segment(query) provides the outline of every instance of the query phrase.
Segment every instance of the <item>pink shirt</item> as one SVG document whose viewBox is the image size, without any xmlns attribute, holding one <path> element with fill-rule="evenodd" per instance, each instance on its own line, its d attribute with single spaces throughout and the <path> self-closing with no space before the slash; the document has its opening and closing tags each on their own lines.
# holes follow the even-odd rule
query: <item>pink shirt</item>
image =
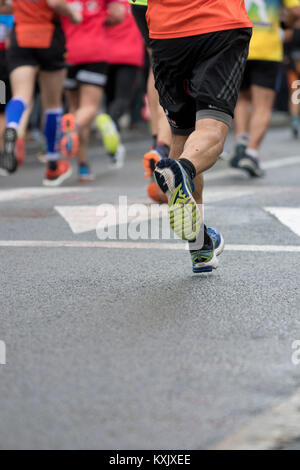
<svg viewBox="0 0 300 470">
<path fill-rule="evenodd" d="M 108 46 L 108 61 L 110 64 L 133 65 L 140 67 L 142 67 L 144 63 L 144 57 L 145 51 L 142 37 L 131 12 L 131 8 L 127 0 L 119 0 L 124 6 L 126 14 L 124 21 L 120 24 L 112 27 L 107 28 Z"/>
<path fill-rule="evenodd" d="M 73 65 L 86 64 L 84 63 L 107 62 L 108 60 L 107 29 L 104 24 L 107 14 L 107 7 L 109 3 L 120 1 L 118 0 L 67 0 L 68 4 L 74 9 L 80 11 L 83 17 L 83 22 L 79 25 L 73 25 L 67 17 L 62 16 L 62 24 L 66 38 L 67 62 Z"/>
</svg>

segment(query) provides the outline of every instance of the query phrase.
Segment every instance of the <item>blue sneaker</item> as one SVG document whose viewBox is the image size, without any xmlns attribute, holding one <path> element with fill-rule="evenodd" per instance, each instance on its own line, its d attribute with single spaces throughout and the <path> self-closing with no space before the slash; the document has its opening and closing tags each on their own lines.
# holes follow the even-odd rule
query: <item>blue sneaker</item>
<svg viewBox="0 0 300 470">
<path fill-rule="evenodd" d="M 202 215 L 200 209 L 192 195 L 194 188 L 194 184 L 179 162 L 167 158 L 159 161 L 154 172 L 154 176 L 157 183 L 160 188 L 166 195 L 168 199 L 169 211 L 169 221 L 172 229 L 181 240 L 193 241 L 197 239 L 200 231 Z"/>
<path fill-rule="evenodd" d="M 81 182 L 89 182 L 94 181 L 95 178 L 87 164 L 80 164 L 78 168 L 78 181 Z"/>
<path fill-rule="evenodd" d="M 234 168 L 238 168 L 238 165 L 241 158 L 244 157 L 246 150 L 247 147 L 246 144 L 242 143 L 238 143 L 235 147 L 233 156 L 230 161 L 230 166 Z"/>
<path fill-rule="evenodd" d="M 217 257 L 224 251 L 225 245 L 224 239 L 222 235 L 216 229 L 210 228 L 205 228 L 206 232 L 209 237 L 209 241 L 199 250 L 190 250 L 191 258 L 192 258 L 193 270 L 194 273 L 204 273 L 211 272 L 218 267 L 218 261 Z"/>
<path fill-rule="evenodd" d="M 214 247 L 216 256 L 218 256 L 222 254 L 225 248 L 225 242 L 222 234 L 215 229 L 213 228 L 207 227 L 206 231 L 212 240 L 214 244 Z"/>
</svg>

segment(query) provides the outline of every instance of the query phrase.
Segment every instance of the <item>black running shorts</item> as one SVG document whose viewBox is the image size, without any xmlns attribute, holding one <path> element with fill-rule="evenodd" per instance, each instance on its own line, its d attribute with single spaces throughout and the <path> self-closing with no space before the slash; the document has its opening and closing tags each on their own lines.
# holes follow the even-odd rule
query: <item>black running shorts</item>
<svg viewBox="0 0 300 470">
<path fill-rule="evenodd" d="M 68 70 L 67 77 L 65 81 L 65 88 L 69 90 L 76 90 L 79 86 L 84 84 L 91 85 L 99 87 L 105 87 L 107 82 L 108 70 L 108 64 L 103 62 L 94 62 L 96 63 L 91 63 L 76 65 L 68 65 Z"/>
<path fill-rule="evenodd" d="M 249 89 L 253 85 L 254 85 L 273 90 L 276 90 L 278 76 L 280 72 L 280 62 L 259 60 L 249 60 L 246 65 L 245 71 L 241 87 L 241 90 L 245 91 Z"/>
<path fill-rule="evenodd" d="M 194 36 L 172 39 L 150 39 L 153 56 L 153 67 L 156 84 L 160 97 L 160 102 L 166 113 L 173 133 L 181 135 L 189 135 L 195 128 L 195 124 L 197 120 L 209 118 L 223 122 L 230 126 L 233 117 L 244 70 L 248 55 L 249 44 L 252 33 L 251 27 L 233 30 L 223 31 Z"/>
<path fill-rule="evenodd" d="M 65 68 L 64 53 L 65 55 L 65 39 L 64 34 L 60 25 L 56 25 L 52 39 L 51 46 L 48 48 L 23 48 L 18 45 L 15 28 L 13 28 L 11 36 L 11 46 L 8 52 L 8 64 L 9 72 L 11 72 L 17 68 L 24 66 L 37 66 L 44 71 L 56 71 Z"/>
<path fill-rule="evenodd" d="M 132 3 L 131 7 L 132 9 L 132 13 L 135 19 L 137 25 L 139 29 L 147 47 L 149 48 L 150 46 L 149 32 L 148 25 L 146 19 L 147 6 L 139 5 L 133 5 Z"/>
</svg>

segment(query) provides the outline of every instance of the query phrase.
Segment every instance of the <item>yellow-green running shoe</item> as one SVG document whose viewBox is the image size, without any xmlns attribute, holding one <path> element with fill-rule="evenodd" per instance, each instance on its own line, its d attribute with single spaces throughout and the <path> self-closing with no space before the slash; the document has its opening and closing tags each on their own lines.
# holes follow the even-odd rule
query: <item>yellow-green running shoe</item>
<svg viewBox="0 0 300 470">
<path fill-rule="evenodd" d="M 109 154 L 114 155 L 117 151 L 120 144 L 120 137 L 119 133 L 115 124 L 111 118 L 108 114 L 101 114 L 97 117 L 96 122 L 97 126 L 102 134 L 103 144 Z"/>
<path fill-rule="evenodd" d="M 194 189 L 194 185 L 192 181 L 181 165 L 177 161 L 170 159 L 162 159 L 157 165 L 154 174 L 157 183 L 161 189 L 166 195 L 168 199 L 169 209 L 169 219 L 171 228 L 181 240 L 193 241 L 197 239 L 201 228 L 202 219 L 202 215 L 201 211 L 192 195 Z"/>
</svg>

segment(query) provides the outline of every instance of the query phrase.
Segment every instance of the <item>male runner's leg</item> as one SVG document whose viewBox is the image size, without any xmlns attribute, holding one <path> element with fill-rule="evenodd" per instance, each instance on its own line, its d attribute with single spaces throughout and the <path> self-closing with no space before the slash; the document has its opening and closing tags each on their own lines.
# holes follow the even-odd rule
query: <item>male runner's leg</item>
<svg viewBox="0 0 300 470">
<path fill-rule="evenodd" d="M 174 135 L 172 141 L 170 156 L 179 160 L 164 159 L 159 162 L 155 171 L 155 177 L 160 187 L 168 196 L 170 225 L 180 238 L 189 240 L 194 272 L 207 272 L 217 267 L 218 263 L 216 256 L 221 253 L 224 247 L 223 237 L 216 231 L 205 227 L 201 232 L 203 217 L 201 208 L 203 183 L 202 173 L 214 165 L 222 151 L 232 118 L 248 53 L 251 30 L 243 29 L 209 34 L 188 38 L 182 38 L 170 40 L 153 40 L 151 43 L 153 51 L 154 73 L 162 104 L 165 109 Z M 211 51 L 207 57 L 203 51 Z M 186 50 L 186 55 L 181 53 Z"/>
</svg>

